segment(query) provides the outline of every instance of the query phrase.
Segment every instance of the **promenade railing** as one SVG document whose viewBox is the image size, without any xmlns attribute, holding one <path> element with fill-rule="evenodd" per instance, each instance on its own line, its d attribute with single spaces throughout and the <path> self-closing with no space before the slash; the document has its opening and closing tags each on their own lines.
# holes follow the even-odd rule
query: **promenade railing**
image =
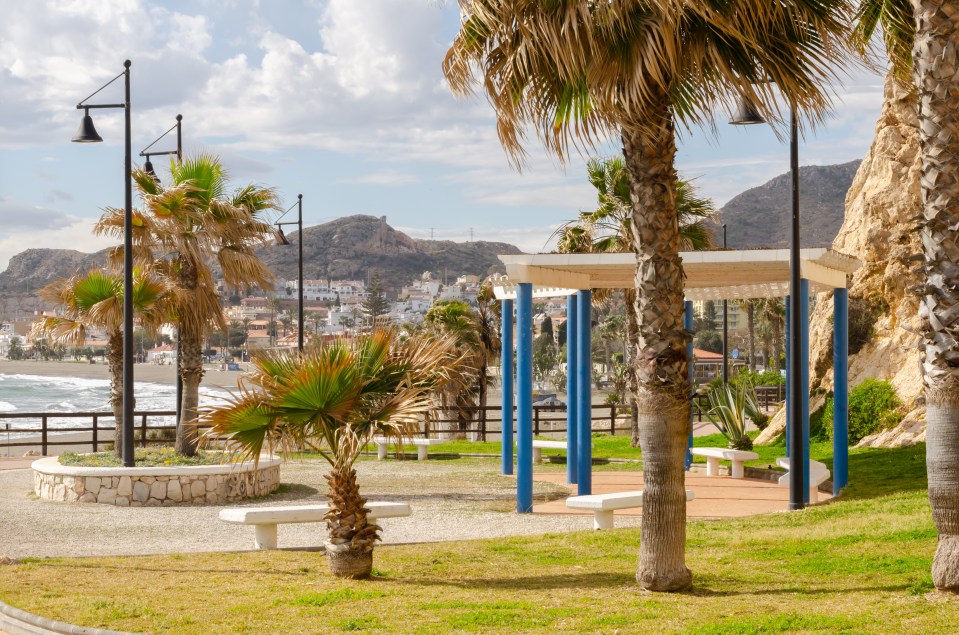
<svg viewBox="0 0 959 635">
<path fill-rule="evenodd" d="M 75 447 L 77 451 L 100 451 L 113 443 L 115 428 L 112 411 L 88 412 L 0 413 L 0 455 L 12 455 L 16 448 L 38 448 L 43 455 L 51 448 Z M 500 405 L 467 408 L 454 412 L 447 411 L 422 423 L 415 436 L 430 437 L 462 436 L 477 441 L 499 440 L 504 416 Z M 169 443 L 175 435 L 175 412 L 171 410 L 135 411 L 135 427 L 134 442 L 137 447 Z M 593 431 L 614 435 L 631 432 L 631 412 L 627 404 L 591 404 L 591 426 Z M 567 432 L 566 406 L 533 405 L 533 435 L 561 434 Z M 761 408 L 768 410 L 778 406 L 784 396 L 782 387 L 757 387 L 757 400 Z M 691 402 L 694 422 L 704 422 L 708 403 L 704 395 L 696 395 Z"/>
</svg>

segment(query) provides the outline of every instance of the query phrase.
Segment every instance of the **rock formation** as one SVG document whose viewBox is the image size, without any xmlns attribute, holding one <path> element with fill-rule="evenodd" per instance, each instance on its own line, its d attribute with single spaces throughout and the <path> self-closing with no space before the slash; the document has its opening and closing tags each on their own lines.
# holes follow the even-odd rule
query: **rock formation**
<svg viewBox="0 0 959 635">
<path fill-rule="evenodd" d="M 864 264 L 854 275 L 850 289 L 850 349 L 849 384 L 852 388 L 868 377 L 890 380 L 902 400 L 911 410 L 897 430 L 889 431 L 865 439 L 860 444 L 906 445 L 924 438 L 924 421 L 918 347 L 920 323 L 918 315 L 918 300 L 911 289 L 922 280 L 916 256 L 922 253 L 917 218 L 921 212 L 919 176 L 920 164 L 916 94 L 888 77 L 885 82 L 883 108 L 876 126 L 876 136 L 847 194 L 844 222 L 833 244 L 833 249 L 858 257 Z M 833 305 L 829 294 L 821 294 L 812 316 L 810 326 L 811 387 L 832 388 L 832 327 Z"/>
</svg>

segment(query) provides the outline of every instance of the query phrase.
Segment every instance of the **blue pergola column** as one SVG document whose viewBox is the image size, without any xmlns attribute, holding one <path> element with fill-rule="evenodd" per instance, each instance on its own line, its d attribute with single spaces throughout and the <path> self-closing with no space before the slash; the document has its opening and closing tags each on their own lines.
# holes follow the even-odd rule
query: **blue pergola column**
<svg viewBox="0 0 959 635">
<path fill-rule="evenodd" d="M 579 290 L 577 306 L 577 408 L 579 415 L 579 424 L 577 438 L 578 451 L 577 455 L 578 467 L 577 482 L 579 495 L 591 495 L 591 461 L 592 457 L 591 434 L 591 369 L 591 290 Z"/>
<path fill-rule="evenodd" d="M 693 342 L 691 338 L 687 344 L 687 357 L 689 362 L 688 371 L 688 377 L 690 384 L 690 424 L 687 450 L 684 461 L 684 469 L 689 472 L 692 462 L 692 456 L 691 451 L 693 444 L 693 421 L 692 398 L 695 393 L 694 379 Z M 693 330 L 693 301 L 685 301 L 684 306 L 684 329 L 688 332 Z"/>
<path fill-rule="evenodd" d="M 800 281 L 800 303 L 801 323 L 799 329 L 801 340 L 801 359 L 802 373 L 800 389 L 802 404 L 802 455 L 805 461 L 803 468 L 803 481 L 804 503 L 809 504 L 810 475 L 809 464 L 810 459 L 809 400 L 809 282 L 806 278 Z"/>
<path fill-rule="evenodd" d="M 785 378 L 785 404 L 786 414 L 785 435 L 786 455 L 791 458 L 792 455 L 790 432 L 791 425 L 790 390 L 791 381 L 790 362 L 791 336 L 792 338 L 790 314 L 791 298 L 787 295 L 785 299 L 784 339 L 785 357 L 785 366 L 786 371 Z"/>
<path fill-rule="evenodd" d="M 834 495 L 838 495 L 848 482 L 848 292 L 846 288 L 836 288 L 834 292 L 834 354 L 833 358 L 834 374 L 834 408 L 833 419 L 834 423 L 833 446 L 833 483 Z"/>
<path fill-rule="evenodd" d="M 567 296 L 567 317 L 566 328 L 567 366 L 566 370 L 567 376 L 567 484 L 576 484 L 578 479 L 578 430 L 577 369 L 578 349 L 577 317 L 578 298 L 576 293 Z"/>
<path fill-rule="evenodd" d="M 513 407 L 514 402 L 513 341 L 513 301 L 505 298 L 501 303 L 501 349 L 502 413 L 501 440 L 502 474 L 507 475 L 513 474 L 513 428 L 514 424 Z"/>
<path fill-rule="evenodd" d="M 532 389 L 532 283 L 520 283 L 516 285 L 517 374 L 517 512 L 522 513 L 532 513 Z"/>
</svg>

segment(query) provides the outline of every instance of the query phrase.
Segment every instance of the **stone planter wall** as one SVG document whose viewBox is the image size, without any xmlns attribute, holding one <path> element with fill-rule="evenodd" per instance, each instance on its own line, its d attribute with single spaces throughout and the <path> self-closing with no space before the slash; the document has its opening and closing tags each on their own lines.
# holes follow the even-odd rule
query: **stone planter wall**
<svg viewBox="0 0 959 635">
<path fill-rule="evenodd" d="M 280 458 L 260 458 L 258 470 L 251 462 L 211 466 L 139 468 L 106 468 L 65 466 L 60 464 L 56 456 L 36 460 L 32 465 L 34 472 L 34 490 L 37 496 L 45 500 L 130 506 L 213 505 L 270 494 L 280 485 Z"/>
</svg>

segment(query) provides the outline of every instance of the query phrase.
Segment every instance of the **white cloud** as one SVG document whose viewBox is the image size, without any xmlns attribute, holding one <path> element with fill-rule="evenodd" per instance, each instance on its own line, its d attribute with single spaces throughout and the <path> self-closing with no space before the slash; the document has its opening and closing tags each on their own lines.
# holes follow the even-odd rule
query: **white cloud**
<svg viewBox="0 0 959 635">
<path fill-rule="evenodd" d="M 69 222 L 59 227 L 46 228 L 41 230 L 15 231 L 0 234 L 0 269 L 5 269 L 11 257 L 29 248 L 45 248 L 72 249 L 87 253 L 92 253 L 117 244 L 113 238 L 94 236 L 91 231 L 92 223 L 86 219 L 70 219 Z"/>
</svg>

